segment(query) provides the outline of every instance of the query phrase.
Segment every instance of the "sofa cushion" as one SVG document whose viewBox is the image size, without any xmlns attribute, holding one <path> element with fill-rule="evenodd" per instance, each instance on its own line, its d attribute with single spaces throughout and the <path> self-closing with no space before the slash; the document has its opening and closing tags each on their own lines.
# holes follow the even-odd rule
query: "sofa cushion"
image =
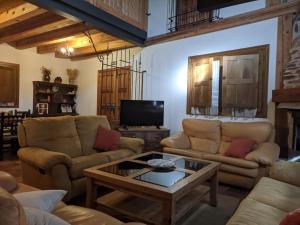
<svg viewBox="0 0 300 225">
<path fill-rule="evenodd" d="M 105 151 L 117 150 L 120 146 L 120 138 L 121 134 L 117 131 L 101 127 L 102 126 L 99 126 L 97 131 L 96 140 L 95 138 L 94 148 L 98 150 Z"/>
<path fill-rule="evenodd" d="M 70 169 L 70 175 L 72 179 L 76 179 L 80 178 L 84 176 L 83 171 L 84 169 L 98 165 L 100 165 L 106 163 L 110 161 L 106 154 L 104 153 L 95 153 L 90 155 L 77 157 L 72 159 L 72 166 Z"/>
<path fill-rule="evenodd" d="M 42 210 L 34 208 L 26 207 L 24 207 L 24 209 L 26 217 L 27 225 L 71 225 L 60 218 L 52 214 Z"/>
<path fill-rule="evenodd" d="M 98 152 L 93 148 L 95 141 L 98 127 L 100 126 L 105 128 L 110 129 L 110 126 L 106 116 L 76 116 L 75 118 L 75 122 L 78 134 L 80 139 L 83 155 L 88 155 Z"/>
<path fill-rule="evenodd" d="M 290 212 L 300 207 L 300 189 L 299 187 L 275 180 L 271 178 L 263 177 L 255 187 L 248 197 L 255 200 L 260 202 L 274 207 L 286 212 Z"/>
<path fill-rule="evenodd" d="M 192 157 L 201 159 L 202 157 L 205 153 L 202 153 L 202 152 L 190 149 L 185 150 L 173 148 L 164 147 L 166 148 L 163 148 L 163 152 L 177 155 L 181 155 L 189 157 Z"/>
<path fill-rule="evenodd" d="M 23 209 L 16 199 L 9 193 L 4 189 L 0 187 L 0 222 L 1 224 L 10 225 L 26 225 L 26 217 L 24 213 Z"/>
<path fill-rule="evenodd" d="M 99 211 L 94 210 L 77 206 L 74 206 L 71 205 L 64 207 L 54 211 L 54 215 L 58 216 L 60 218 L 73 225 L 94 225 L 99 224 L 112 225 L 119 225 L 123 224 L 122 222 L 110 216 Z"/>
<path fill-rule="evenodd" d="M 25 129 L 27 145 L 33 147 L 37 147 L 45 149 L 51 151 L 61 152 L 66 154 L 72 157 L 76 157 L 82 155 L 80 140 L 77 132 L 75 124 L 74 117 L 68 116 L 64 116 L 60 117 L 50 117 L 32 118 L 28 118 L 23 121 L 23 125 Z"/>
<path fill-rule="evenodd" d="M 249 139 L 254 140 L 259 144 L 265 142 L 267 142 L 271 135 L 272 131 L 272 124 L 268 122 L 224 122 L 226 123 L 222 123 L 222 140 L 227 142 L 231 142 L 235 139 L 243 138 L 241 139 Z"/>
<path fill-rule="evenodd" d="M 192 149 L 205 152 L 216 153 L 218 149 L 220 141 L 220 130 L 221 122 L 216 120 L 210 120 L 190 119 L 184 119 L 182 122 L 183 129 L 185 134 L 190 138 Z"/>
<path fill-rule="evenodd" d="M 126 158 L 127 157 L 133 156 L 135 153 L 132 151 L 128 149 L 119 149 L 117 150 L 104 152 L 103 154 L 107 156 L 109 160 L 110 161 L 114 161 Z"/>
<path fill-rule="evenodd" d="M 239 167 L 246 168 L 254 169 L 259 167 L 259 164 L 255 162 L 237 158 L 229 157 L 219 154 L 204 154 L 202 157 L 203 159 L 220 162 L 221 163 L 227 164 Z"/>
<path fill-rule="evenodd" d="M 234 166 L 226 164 L 221 164 L 221 166 L 219 170 L 225 172 L 231 173 L 233 174 L 237 174 L 253 178 L 256 178 L 258 175 L 258 168 L 252 169 L 248 168 L 244 168 L 236 166 Z"/>
<path fill-rule="evenodd" d="M 225 153 L 225 156 L 233 157 L 238 158 L 245 158 L 245 157 L 253 148 L 256 144 L 256 142 L 255 140 L 247 139 L 237 139 L 233 140 L 228 148 Z"/>
<path fill-rule="evenodd" d="M 253 199 L 245 198 L 247 199 L 243 200 L 239 207 L 226 225 L 278 225 L 281 220 L 285 217 L 287 213 L 286 212 L 276 208 L 260 202 Z"/>
</svg>

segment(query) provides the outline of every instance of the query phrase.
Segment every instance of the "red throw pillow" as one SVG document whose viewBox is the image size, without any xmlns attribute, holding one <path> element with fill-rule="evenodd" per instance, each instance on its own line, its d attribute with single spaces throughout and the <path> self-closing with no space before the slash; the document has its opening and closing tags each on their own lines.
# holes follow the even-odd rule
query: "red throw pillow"
<svg viewBox="0 0 300 225">
<path fill-rule="evenodd" d="M 247 139 L 234 139 L 226 151 L 225 154 L 227 156 L 238 158 L 245 158 L 245 157 L 253 148 L 255 144 L 256 146 L 256 142 L 255 140 Z"/>
<path fill-rule="evenodd" d="M 106 151 L 115 150 L 119 148 L 120 144 L 120 134 L 118 131 L 112 130 L 99 126 L 97 132 L 96 139 L 94 144 L 94 148 L 98 150 Z"/>
<path fill-rule="evenodd" d="M 300 208 L 298 209 L 297 209 L 292 212 L 288 213 L 288 215 L 281 221 L 280 225 L 300 225 Z"/>
</svg>

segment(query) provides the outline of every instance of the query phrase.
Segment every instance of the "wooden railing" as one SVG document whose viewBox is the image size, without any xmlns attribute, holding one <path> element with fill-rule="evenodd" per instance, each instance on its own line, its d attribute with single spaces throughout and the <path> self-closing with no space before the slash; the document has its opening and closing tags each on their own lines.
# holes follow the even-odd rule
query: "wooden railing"
<svg viewBox="0 0 300 225">
<path fill-rule="evenodd" d="M 97 7 L 133 25 L 141 29 L 146 30 L 147 30 L 147 14 L 148 0 L 85 0 Z"/>
</svg>

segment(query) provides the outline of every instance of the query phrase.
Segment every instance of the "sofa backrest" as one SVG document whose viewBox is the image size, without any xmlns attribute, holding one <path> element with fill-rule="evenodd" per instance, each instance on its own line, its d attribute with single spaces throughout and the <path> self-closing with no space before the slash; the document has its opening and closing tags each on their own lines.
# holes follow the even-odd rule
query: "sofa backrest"
<svg viewBox="0 0 300 225">
<path fill-rule="evenodd" d="M 267 122 L 223 122 L 221 128 L 222 128 L 221 135 L 222 133 L 221 142 L 219 153 L 223 154 L 229 146 L 233 139 L 243 138 L 255 140 L 258 144 L 269 141 L 272 135 L 273 129 L 273 127 L 271 123 Z"/>
<path fill-rule="evenodd" d="M 110 129 L 110 125 L 108 120 L 106 116 L 76 116 L 75 118 L 75 122 L 78 134 L 80 139 L 83 155 L 89 155 L 95 153 L 96 153 L 96 151 L 93 147 L 94 145 L 98 127 L 101 126 L 105 128 Z"/>
<path fill-rule="evenodd" d="M 218 150 L 220 141 L 221 133 L 221 121 L 215 120 L 211 120 L 191 119 L 184 119 L 182 122 L 183 129 L 185 134 L 189 137 L 191 144 L 192 149 L 198 151 L 212 153 L 216 153 Z"/>
<path fill-rule="evenodd" d="M 79 137 L 77 131 L 75 123 L 75 118 L 71 116 L 63 116 L 59 117 L 51 117 L 29 118 L 25 119 L 17 131 L 21 132 L 18 134 L 21 146 L 22 148 L 25 145 L 31 147 L 37 147 L 45 149 L 51 151 L 61 152 L 66 154 L 72 157 L 77 157 L 82 155 L 82 151 Z"/>
</svg>

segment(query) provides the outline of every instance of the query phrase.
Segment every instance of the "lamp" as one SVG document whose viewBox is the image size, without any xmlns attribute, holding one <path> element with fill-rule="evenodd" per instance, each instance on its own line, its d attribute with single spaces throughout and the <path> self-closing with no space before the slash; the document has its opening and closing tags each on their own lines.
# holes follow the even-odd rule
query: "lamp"
<svg viewBox="0 0 300 225">
<path fill-rule="evenodd" d="M 74 52 L 74 48 L 67 46 L 68 47 L 63 47 L 60 49 L 61 53 L 67 56 L 69 56 L 73 54 Z"/>
</svg>

